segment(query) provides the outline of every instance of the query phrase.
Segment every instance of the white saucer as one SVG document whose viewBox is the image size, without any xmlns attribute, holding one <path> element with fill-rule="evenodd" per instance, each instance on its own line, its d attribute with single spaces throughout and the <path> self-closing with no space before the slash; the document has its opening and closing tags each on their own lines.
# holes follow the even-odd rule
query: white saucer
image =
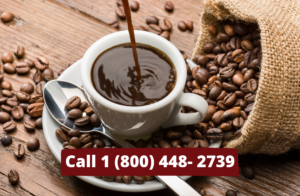
<svg viewBox="0 0 300 196">
<path fill-rule="evenodd" d="M 101 179 L 96 178 L 92 176 L 77 176 L 82 180 L 99 187 L 116 191 L 129 192 L 146 192 L 159 190 L 167 187 L 157 180 L 148 181 L 144 184 L 140 185 L 133 183 L 128 185 L 124 183 L 108 182 L 104 181 Z M 59 124 L 53 120 L 48 111 L 44 106 L 43 115 L 43 129 L 45 138 L 48 145 L 53 154 L 58 161 L 61 162 L 61 151 L 63 148 L 62 144 L 58 140 L 55 135 L 55 130 L 60 128 Z M 63 74 L 57 79 L 71 82 L 79 86 L 83 85 L 81 81 L 80 70 L 81 60 L 79 60 L 63 72 Z M 219 148 L 221 144 L 221 140 L 210 145 L 210 148 Z M 192 176 L 183 176 L 180 178 L 186 180 Z"/>
</svg>

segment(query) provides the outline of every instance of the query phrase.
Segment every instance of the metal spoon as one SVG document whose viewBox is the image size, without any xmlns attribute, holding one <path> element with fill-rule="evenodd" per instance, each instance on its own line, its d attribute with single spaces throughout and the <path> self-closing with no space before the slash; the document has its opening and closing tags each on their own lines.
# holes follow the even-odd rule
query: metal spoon
<svg viewBox="0 0 300 196">
<path fill-rule="evenodd" d="M 67 100 L 71 97 L 76 95 L 76 96 L 80 97 L 82 101 L 88 101 L 90 105 L 91 103 L 89 100 L 89 95 L 85 93 L 84 89 L 76 85 L 69 82 L 64 81 L 52 80 L 46 84 L 43 91 L 44 101 L 47 108 L 52 117 L 61 125 L 69 129 L 77 129 L 82 133 L 86 133 L 97 132 L 110 139 L 121 147 L 126 148 L 135 148 L 135 147 L 121 138 L 111 133 L 103 126 L 98 127 L 88 126 L 84 126 L 80 127 L 75 125 L 74 120 L 67 118 L 68 111 L 65 107 Z M 197 192 L 183 180 L 177 176 L 154 176 L 159 180 L 166 185 L 177 194 L 181 196 L 185 195 L 194 196 L 200 196 Z M 99 118 L 99 115 L 95 109 L 95 113 Z"/>
</svg>

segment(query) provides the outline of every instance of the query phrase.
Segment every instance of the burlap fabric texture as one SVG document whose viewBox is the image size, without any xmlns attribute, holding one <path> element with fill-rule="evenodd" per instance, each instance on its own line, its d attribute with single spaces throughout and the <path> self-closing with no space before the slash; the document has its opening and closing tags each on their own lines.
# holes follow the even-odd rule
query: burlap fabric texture
<svg viewBox="0 0 300 196">
<path fill-rule="evenodd" d="M 255 104 L 251 113 L 242 129 L 242 136 L 237 139 L 230 142 L 225 148 L 237 148 L 240 154 L 249 153 L 260 153 L 273 155 L 283 153 L 293 148 L 300 149 L 300 62 L 300 0 L 208 0 L 204 2 L 203 11 L 200 20 L 200 33 L 193 53 L 193 57 L 197 54 L 202 54 L 202 47 L 207 42 L 213 42 L 213 37 L 208 33 L 207 26 L 214 23 L 221 30 L 220 21 L 224 20 L 239 21 L 244 21 L 248 23 L 258 23 L 261 31 L 261 45 L 263 55 L 261 65 L 261 71 Z"/>
</svg>

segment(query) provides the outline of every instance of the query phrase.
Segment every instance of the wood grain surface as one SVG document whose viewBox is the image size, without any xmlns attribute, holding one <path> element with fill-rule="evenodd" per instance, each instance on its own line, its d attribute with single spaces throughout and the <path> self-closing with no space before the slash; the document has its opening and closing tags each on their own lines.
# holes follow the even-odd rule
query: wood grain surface
<svg viewBox="0 0 300 196">
<path fill-rule="evenodd" d="M 0 0 L 0 12 L 9 11 L 16 15 L 12 22 L 4 24 L 0 22 L 0 54 L 7 51 L 13 52 L 17 45 L 23 45 L 26 50 L 25 58 L 33 59 L 40 55 L 45 56 L 50 61 L 50 66 L 56 73 L 62 69 L 67 68 L 68 64 L 81 58 L 89 46 L 100 38 L 115 31 L 127 29 L 125 21 L 120 21 L 120 28 L 116 29 L 106 24 L 117 18 L 115 13 L 116 5 L 115 0 Z M 68 195 L 96 195 L 105 196 L 118 195 L 122 196 L 129 195 L 143 195 L 147 196 L 158 195 L 174 195 L 169 189 L 147 193 L 124 193 L 106 190 L 89 184 L 74 177 L 61 177 L 60 172 L 60 165 L 51 152 L 46 143 L 42 130 L 37 129 L 32 133 L 27 132 L 22 125 L 24 121 L 36 121 L 26 115 L 22 121 L 18 122 L 18 127 L 16 131 L 10 134 L 13 138 L 13 143 L 7 147 L 0 145 L 0 195 L 55 195 L 59 196 Z M 239 195 L 300 195 L 300 157 L 298 153 L 291 152 L 284 155 L 273 157 L 258 155 L 248 155 L 239 158 L 244 161 L 253 163 L 256 173 L 255 179 L 249 180 L 243 177 L 193 177 L 187 181 L 196 189 L 205 188 L 208 195 L 224 195 L 228 189 L 236 190 Z M 174 23 L 170 41 L 190 57 L 194 46 L 194 41 L 198 34 L 199 28 L 198 21 L 203 5 L 202 0 L 173 0 L 175 7 L 173 14 L 163 10 L 164 0 L 138 0 L 140 4 L 139 12 L 133 12 L 133 22 L 134 26 L 142 25 L 146 26 L 145 20 L 147 16 L 156 15 L 159 19 L 168 18 Z M 37 137 L 41 144 L 40 149 L 34 152 L 27 151 L 23 159 L 17 160 L 13 154 L 13 148 L 19 143 L 25 144 L 31 136 Z M 4 74 L 5 79 L 12 83 L 14 91 L 18 91 L 22 83 L 27 82 L 33 83 L 32 78 L 35 69 L 32 69 L 29 75 L 19 76 L 15 74 Z M 192 20 L 194 24 L 194 32 L 181 32 L 176 28 L 179 20 Z M 7 175 L 10 169 L 16 169 L 20 175 L 20 184 L 12 187 L 8 180 Z M 0 137 L 6 135 L 0 124 Z"/>
</svg>

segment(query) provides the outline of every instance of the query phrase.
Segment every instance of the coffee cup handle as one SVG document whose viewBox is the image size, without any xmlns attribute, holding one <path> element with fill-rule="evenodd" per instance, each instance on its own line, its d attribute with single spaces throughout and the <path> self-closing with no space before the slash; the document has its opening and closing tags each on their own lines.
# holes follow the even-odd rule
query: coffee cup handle
<svg viewBox="0 0 300 196">
<path fill-rule="evenodd" d="M 168 119 L 163 125 L 162 127 L 165 128 L 176 126 L 185 125 L 189 125 L 198 123 L 202 121 L 205 117 L 207 113 L 208 107 L 208 105 L 205 99 L 204 99 L 198 95 L 191 93 L 182 93 L 175 105 L 171 115 Z M 187 106 L 192 108 L 199 112 L 191 113 L 181 113 L 181 109 L 183 106 Z"/>
</svg>

